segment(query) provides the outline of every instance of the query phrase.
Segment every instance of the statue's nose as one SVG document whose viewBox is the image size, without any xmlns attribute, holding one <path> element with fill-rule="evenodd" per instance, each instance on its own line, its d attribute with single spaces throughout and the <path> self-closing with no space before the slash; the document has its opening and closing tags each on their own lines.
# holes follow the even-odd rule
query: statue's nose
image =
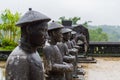
<svg viewBox="0 0 120 80">
<path fill-rule="evenodd" d="M 49 37 L 48 32 L 46 32 L 45 36 L 48 40 Z"/>
</svg>

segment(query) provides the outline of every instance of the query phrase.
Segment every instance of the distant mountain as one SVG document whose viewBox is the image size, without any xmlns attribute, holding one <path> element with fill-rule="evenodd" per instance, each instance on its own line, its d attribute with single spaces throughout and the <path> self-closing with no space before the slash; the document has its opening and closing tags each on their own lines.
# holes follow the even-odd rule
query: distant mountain
<svg viewBox="0 0 120 80">
<path fill-rule="evenodd" d="M 103 32 L 107 33 L 109 37 L 109 41 L 120 41 L 120 26 L 106 25 L 101 25 L 97 26 L 89 25 L 88 29 L 91 29 L 102 28 Z"/>
</svg>

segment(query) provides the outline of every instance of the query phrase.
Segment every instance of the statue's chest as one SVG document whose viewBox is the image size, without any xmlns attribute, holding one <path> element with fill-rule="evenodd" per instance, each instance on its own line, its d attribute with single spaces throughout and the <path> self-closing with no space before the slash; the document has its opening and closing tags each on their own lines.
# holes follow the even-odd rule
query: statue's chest
<svg viewBox="0 0 120 80">
<path fill-rule="evenodd" d="M 30 63 L 30 67 L 33 69 L 38 70 L 43 70 L 42 63 L 40 56 L 39 57 L 38 53 L 33 53 L 35 54 L 31 54 L 29 58 Z"/>
<path fill-rule="evenodd" d="M 64 56 L 66 52 L 64 44 L 59 44 L 57 45 L 62 55 L 63 56 Z"/>
<path fill-rule="evenodd" d="M 61 53 L 58 47 L 56 46 L 52 46 L 52 50 L 53 50 L 51 57 L 53 58 L 54 62 L 61 63 L 63 62 L 63 58 Z"/>
<path fill-rule="evenodd" d="M 37 54 L 39 53 L 33 53 L 35 54 L 31 54 L 29 58 L 30 64 L 30 74 L 32 79 L 30 80 L 43 80 L 43 68 L 41 59 L 39 55 Z M 35 76 L 32 76 L 33 75 Z"/>
<path fill-rule="evenodd" d="M 71 49 L 72 48 L 71 43 L 69 40 L 67 43 L 66 41 L 66 43 L 68 47 L 68 49 Z"/>
</svg>

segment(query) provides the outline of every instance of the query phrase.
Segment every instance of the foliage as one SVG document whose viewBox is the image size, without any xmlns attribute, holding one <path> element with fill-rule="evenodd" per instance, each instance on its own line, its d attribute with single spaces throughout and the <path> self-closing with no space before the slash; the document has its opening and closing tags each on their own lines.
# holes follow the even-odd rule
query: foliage
<svg viewBox="0 0 120 80">
<path fill-rule="evenodd" d="M 107 33 L 108 37 L 108 41 L 111 42 L 120 42 L 120 26 L 118 25 L 97 25 L 99 26 L 93 25 L 89 25 L 89 29 L 91 29 L 102 28 L 103 32 Z"/>
<path fill-rule="evenodd" d="M 90 29 L 89 31 L 90 37 L 90 41 L 108 41 L 108 37 L 107 33 L 103 32 L 102 29 L 103 28 L 98 28 L 96 29 Z"/>
<path fill-rule="evenodd" d="M 120 34 L 119 36 L 120 32 L 120 26 L 116 26 L 112 25 L 114 26 L 108 25 L 103 25 L 95 26 L 87 25 L 93 21 L 86 21 L 81 25 L 83 25 L 87 28 L 89 29 L 90 39 L 90 41 L 120 41 Z M 70 18 L 67 19 L 65 16 L 63 16 L 59 18 L 60 21 L 64 20 L 70 20 L 72 19 Z M 77 24 L 77 22 L 81 19 L 79 19 L 74 23 Z M 75 17 L 72 18 L 73 20 L 71 21 L 75 20 L 73 19 Z M 81 17 L 76 17 L 79 18 Z M 60 23 L 62 22 L 58 22 Z"/>
<path fill-rule="evenodd" d="M 93 22 L 91 21 L 86 21 L 81 25 L 83 25 L 89 29 L 90 41 L 108 41 L 109 39 L 108 34 L 104 32 L 103 32 L 102 28 L 97 27 L 99 28 L 92 28 L 94 29 L 89 28 L 88 22 L 89 23 Z"/>
<path fill-rule="evenodd" d="M 0 18 L 2 21 L 2 23 L 0 25 L 0 36 L 1 34 L 0 39 L 0 43 L 1 47 L 10 46 L 15 47 L 17 43 L 20 36 L 20 29 L 19 28 L 15 26 L 16 22 L 19 20 L 20 16 L 20 15 L 17 11 L 14 15 L 9 9 L 4 10 L 1 14 L 0 17 Z"/>
<path fill-rule="evenodd" d="M 58 19 L 62 21 L 65 20 L 69 20 L 64 17 L 66 16 L 63 16 Z"/>
<path fill-rule="evenodd" d="M 72 24 L 74 25 L 78 24 L 77 23 L 81 18 L 80 17 L 76 17 L 76 16 L 72 18 L 68 18 L 68 19 L 64 16 L 63 16 L 59 18 L 60 21 L 67 20 L 73 21 L 72 22 Z"/>
<path fill-rule="evenodd" d="M 82 25 L 86 27 L 88 27 L 88 23 L 91 23 L 93 21 L 85 21 Z"/>
<path fill-rule="evenodd" d="M 93 21 L 85 21 L 82 25 L 86 27 L 87 29 L 88 27 L 90 37 L 90 41 L 108 41 L 109 38 L 107 33 L 103 32 L 102 28 L 98 28 L 100 27 L 96 28 L 90 29 L 88 24 L 92 22 Z M 60 21 L 64 20 L 71 20 L 73 25 L 77 25 L 77 22 L 82 18 L 78 17 L 68 18 L 68 19 L 64 16 L 63 16 L 59 18 Z M 60 23 L 62 22 L 58 22 Z"/>
</svg>

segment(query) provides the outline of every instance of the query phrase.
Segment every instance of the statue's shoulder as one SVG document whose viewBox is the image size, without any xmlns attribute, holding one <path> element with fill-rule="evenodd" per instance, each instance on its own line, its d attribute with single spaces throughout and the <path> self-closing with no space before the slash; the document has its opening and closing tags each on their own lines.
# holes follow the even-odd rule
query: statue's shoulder
<svg viewBox="0 0 120 80">
<path fill-rule="evenodd" d="M 57 43 L 58 48 L 59 47 L 61 47 L 65 44 L 61 42 L 62 43 Z"/>
<path fill-rule="evenodd" d="M 50 45 L 45 46 L 43 47 L 43 51 L 47 51 L 45 50 L 51 51 L 52 50 L 52 46 Z"/>
<path fill-rule="evenodd" d="M 54 51 L 53 47 L 50 45 L 48 46 L 43 47 L 43 53 L 47 55 L 50 55 L 51 52 L 51 55 Z"/>
<path fill-rule="evenodd" d="M 26 60 L 27 61 L 28 56 L 25 51 L 23 51 L 18 45 L 10 54 L 7 60 L 8 61 L 15 61 L 16 59 L 20 61 L 25 61 Z"/>
<path fill-rule="evenodd" d="M 19 56 L 17 55 L 22 56 L 27 56 L 27 53 L 22 49 L 18 46 L 11 52 L 10 56 Z"/>
<path fill-rule="evenodd" d="M 28 68 L 29 65 L 28 56 L 22 49 L 19 48 L 21 47 L 16 47 L 11 53 L 8 58 L 6 64 L 6 69 L 11 68 L 15 66 L 20 68 L 21 67 Z"/>
</svg>

